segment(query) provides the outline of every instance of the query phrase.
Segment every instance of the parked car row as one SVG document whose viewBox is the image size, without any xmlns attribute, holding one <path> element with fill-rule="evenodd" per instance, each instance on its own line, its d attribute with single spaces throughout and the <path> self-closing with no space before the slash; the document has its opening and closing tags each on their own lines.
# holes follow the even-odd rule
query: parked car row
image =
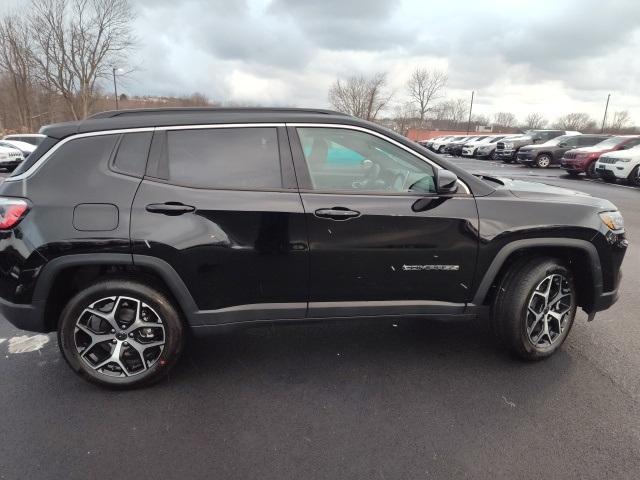
<svg viewBox="0 0 640 480">
<path fill-rule="evenodd" d="M 0 142 L 0 169 L 9 170 L 13 170 L 29 156 L 37 147 L 44 137 L 44 135 L 36 134 L 16 134 L 5 136 Z"/>
<path fill-rule="evenodd" d="M 557 165 L 566 170 L 569 175 L 575 177 L 582 173 L 591 178 L 602 177 L 605 181 L 614 182 L 619 179 L 626 180 L 635 185 L 640 186 L 640 135 L 624 135 L 582 134 L 576 131 L 556 130 L 532 130 L 521 134 L 503 135 L 446 136 L 419 143 L 437 153 L 468 157 L 485 158 L 511 163 L 516 161 L 522 165 L 543 168 Z"/>
<path fill-rule="evenodd" d="M 437 153 L 443 154 L 448 153 L 453 155 L 470 157 L 487 158 L 495 159 L 495 154 L 497 142 L 506 138 L 514 137 L 519 135 L 511 135 L 502 134 L 498 135 L 453 136 L 447 136 L 439 137 L 418 143 Z"/>
</svg>

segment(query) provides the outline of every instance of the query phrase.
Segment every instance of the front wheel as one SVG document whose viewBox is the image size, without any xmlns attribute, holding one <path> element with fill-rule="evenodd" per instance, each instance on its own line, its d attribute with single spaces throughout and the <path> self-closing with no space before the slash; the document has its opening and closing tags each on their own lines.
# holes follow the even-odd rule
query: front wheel
<svg viewBox="0 0 640 480">
<path fill-rule="evenodd" d="M 594 179 L 599 177 L 599 176 L 595 168 L 595 162 L 593 162 L 587 167 L 586 172 L 586 174 L 588 178 Z"/>
<path fill-rule="evenodd" d="M 543 155 L 540 155 L 536 158 L 535 165 L 540 168 L 547 168 L 551 165 L 552 161 L 550 156 L 545 154 L 541 154 Z"/>
<path fill-rule="evenodd" d="M 167 296 L 160 291 L 133 280 L 125 279 L 100 280 L 83 290 L 71 299 L 61 314 L 58 332 L 59 346 L 67 362 L 73 370 L 86 380 L 103 386 L 115 388 L 131 388 L 150 384 L 160 380 L 177 361 L 182 351 L 184 330 L 180 315 Z"/>
<path fill-rule="evenodd" d="M 535 258 L 514 263 L 504 276 L 494 300 L 492 311 L 492 320 L 494 332 L 506 347 L 523 359 L 532 360 L 542 359 L 551 355 L 558 350 L 567 337 L 575 318 L 577 297 L 573 275 L 561 262 L 552 258 Z"/>
</svg>

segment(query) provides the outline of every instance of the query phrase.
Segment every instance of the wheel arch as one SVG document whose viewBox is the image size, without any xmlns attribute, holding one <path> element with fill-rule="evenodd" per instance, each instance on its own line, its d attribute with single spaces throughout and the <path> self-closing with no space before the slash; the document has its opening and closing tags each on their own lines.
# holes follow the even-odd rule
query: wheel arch
<svg viewBox="0 0 640 480">
<path fill-rule="evenodd" d="M 594 306 L 603 289 L 603 279 L 599 256 L 596 247 L 586 240 L 557 238 L 539 238 L 535 239 L 516 240 L 501 248 L 480 280 L 472 301 L 472 306 L 489 305 L 492 301 L 498 284 L 513 263 L 524 257 L 553 257 L 564 261 L 574 274 L 578 291 L 578 303 L 585 311 L 590 312 Z"/>
<path fill-rule="evenodd" d="M 56 331 L 60 314 L 70 298 L 89 282 L 98 278 L 121 277 L 136 279 L 152 285 L 169 295 L 188 322 L 197 308 L 196 304 L 178 273 L 167 263 L 158 258 L 126 254 L 104 253 L 96 254 L 77 254 L 56 258 L 46 264 L 37 282 L 33 297 L 33 303 L 42 316 L 43 331 Z"/>
</svg>

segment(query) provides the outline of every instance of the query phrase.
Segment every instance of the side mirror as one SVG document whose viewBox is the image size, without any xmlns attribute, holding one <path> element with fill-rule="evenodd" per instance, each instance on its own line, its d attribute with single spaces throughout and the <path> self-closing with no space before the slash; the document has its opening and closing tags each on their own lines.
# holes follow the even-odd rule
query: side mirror
<svg viewBox="0 0 640 480">
<path fill-rule="evenodd" d="M 437 173 L 436 184 L 436 190 L 438 194 L 452 194 L 457 192 L 458 186 L 457 182 L 459 178 L 453 172 L 444 169 L 440 169 Z"/>
</svg>

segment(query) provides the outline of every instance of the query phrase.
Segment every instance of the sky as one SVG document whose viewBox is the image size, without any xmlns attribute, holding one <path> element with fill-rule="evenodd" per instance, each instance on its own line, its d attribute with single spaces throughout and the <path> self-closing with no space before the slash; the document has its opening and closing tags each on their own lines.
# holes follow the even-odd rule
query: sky
<svg viewBox="0 0 640 480">
<path fill-rule="evenodd" d="M 635 123 L 640 125 L 640 0 L 450 0 L 446 2 L 403 0 L 131 0 L 136 14 L 133 25 L 139 44 L 130 61 L 136 70 L 121 80 L 121 91 L 136 95 L 180 95 L 201 92 L 212 100 L 252 104 L 328 108 L 327 91 L 336 78 L 386 71 L 393 106 L 407 102 L 406 81 L 415 67 L 438 68 L 448 71 L 447 98 L 469 97 L 475 91 L 474 113 L 489 115 L 501 111 L 514 112 L 521 120 L 530 112 L 542 112 L 550 121 L 568 112 L 585 112 L 601 120 L 607 96 L 611 92 L 610 112 L 628 109 Z M 25 5 L 29 0 L 12 0 Z"/>
</svg>

